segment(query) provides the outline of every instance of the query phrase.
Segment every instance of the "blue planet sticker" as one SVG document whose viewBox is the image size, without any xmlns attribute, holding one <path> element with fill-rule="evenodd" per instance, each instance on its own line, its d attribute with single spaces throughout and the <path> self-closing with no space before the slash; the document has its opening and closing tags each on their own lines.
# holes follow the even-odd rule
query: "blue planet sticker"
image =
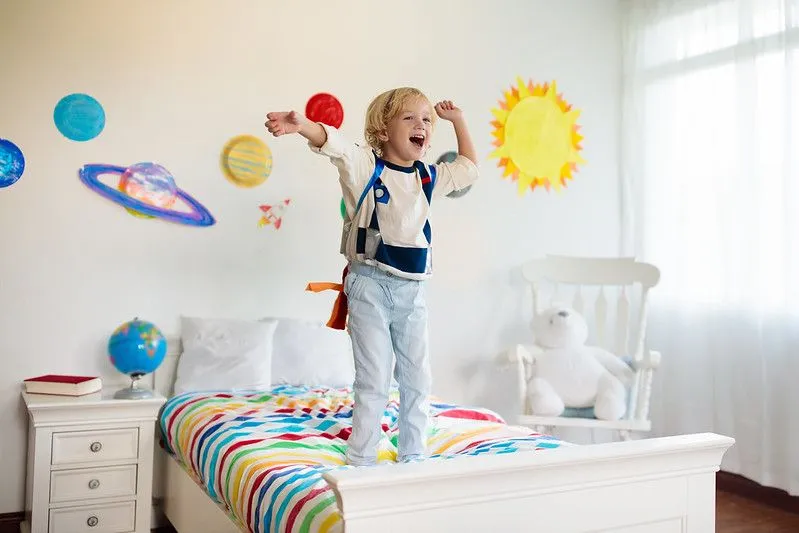
<svg viewBox="0 0 799 533">
<path fill-rule="evenodd" d="M 98 136 L 104 129 L 106 118 L 104 110 L 100 103 L 90 95 L 79 93 L 73 93 L 62 98 L 55 107 L 53 116 L 55 124 L 60 133 L 70 140 L 82 142 L 90 140 Z"/>
<path fill-rule="evenodd" d="M 0 188 L 4 188 L 14 184 L 19 180 L 23 173 L 25 168 L 25 159 L 22 152 L 17 145 L 8 140 L 0 138 Z"/>
</svg>

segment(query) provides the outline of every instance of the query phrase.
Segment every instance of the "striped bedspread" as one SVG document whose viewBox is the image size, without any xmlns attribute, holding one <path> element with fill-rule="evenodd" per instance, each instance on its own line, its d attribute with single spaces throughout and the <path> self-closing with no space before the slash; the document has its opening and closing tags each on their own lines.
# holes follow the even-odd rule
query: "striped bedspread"
<svg viewBox="0 0 799 533">
<path fill-rule="evenodd" d="M 343 528 L 334 493 L 321 476 L 326 470 L 351 467 L 345 464 L 346 442 L 351 430 L 352 391 L 348 389 L 314 388 L 280 385 L 264 391 L 241 393 L 186 393 L 169 399 L 160 413 L 161 444 L 243 531 L 339 533 Z M 461 455 L 500 454 L 562 446 L 564 442 L 521 428 L 507 425 L 496 413 L 485 409 L 447 404 L 432 399 L 428 447 L 433 461 Z M 395 462 L 397 447 L 398 392 L 393 390 L 382 420 L 383 432 L 378 462 Z"/>
</svg>

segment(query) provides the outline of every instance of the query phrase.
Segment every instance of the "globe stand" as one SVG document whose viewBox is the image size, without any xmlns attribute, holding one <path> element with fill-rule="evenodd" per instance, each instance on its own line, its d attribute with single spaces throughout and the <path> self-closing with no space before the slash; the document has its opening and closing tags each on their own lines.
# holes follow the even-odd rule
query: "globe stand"
<svg viewBox="0 0 799 533">
<path fill-rule="evenodd" d="M 140 388 L 138 382 L 144 374 L 138 373 L 134 374 L 131 374 L 131 386 L 118 390 L 114 395 L 114 399 L 125 399 L 134 400 L 145 399 L 154 397 L 153 392 L 145 388 Z"/>
</svg>

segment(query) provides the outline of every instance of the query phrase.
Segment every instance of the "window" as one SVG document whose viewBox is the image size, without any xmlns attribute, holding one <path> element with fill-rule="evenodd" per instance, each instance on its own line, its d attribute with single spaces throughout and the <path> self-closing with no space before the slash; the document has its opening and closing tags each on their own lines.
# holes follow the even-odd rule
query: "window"
<svg viewBox="0 0 799 533">
<path fill-rule="evenodd" d="M 638 192 L 635 228 L 646 255 L 657 261 L 664 271 L 662 290 L 673 300 L 711 306 L 733 305 L 776 309 L 799 302 L 799 280 L 791 280 L 799 270 L 799 35 L 799 0 L 725 0 L 676 3 L 682 8 L 670 13 L 650 2 L 636 14 L 637 46 L 630 50 L 633 65 L 632 98 L 627 104 L 635 107 L 637 130 L 625 132 L 639 139 L 625 144 L 635 153 L 639 175 L 633 175 Z"/>
</svg>

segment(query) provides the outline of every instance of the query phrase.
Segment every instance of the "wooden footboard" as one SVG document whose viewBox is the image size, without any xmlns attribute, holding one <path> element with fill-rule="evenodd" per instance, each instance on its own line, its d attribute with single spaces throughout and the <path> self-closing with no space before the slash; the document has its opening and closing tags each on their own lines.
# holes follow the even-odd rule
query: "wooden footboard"
<svg viewBox="0 0 799 533">
<path fill-rule="evenodd" d="M 407 465 L 393 465 L 333 471 L 323 475 L 336 494 L 345 524 L 345 533 L 403 532 L 432 533 L 470 531 L 498 532 L 545 531 L 549 533 L 614 531 L 628 533 L 711 533 L 715 531 L 715 476 L 725 452 L 734 442 L 733 438 L 708 433 L 585 446 L 569 446 L 551 450 L 495 456 L 465 457 Z"/>
</svg>

